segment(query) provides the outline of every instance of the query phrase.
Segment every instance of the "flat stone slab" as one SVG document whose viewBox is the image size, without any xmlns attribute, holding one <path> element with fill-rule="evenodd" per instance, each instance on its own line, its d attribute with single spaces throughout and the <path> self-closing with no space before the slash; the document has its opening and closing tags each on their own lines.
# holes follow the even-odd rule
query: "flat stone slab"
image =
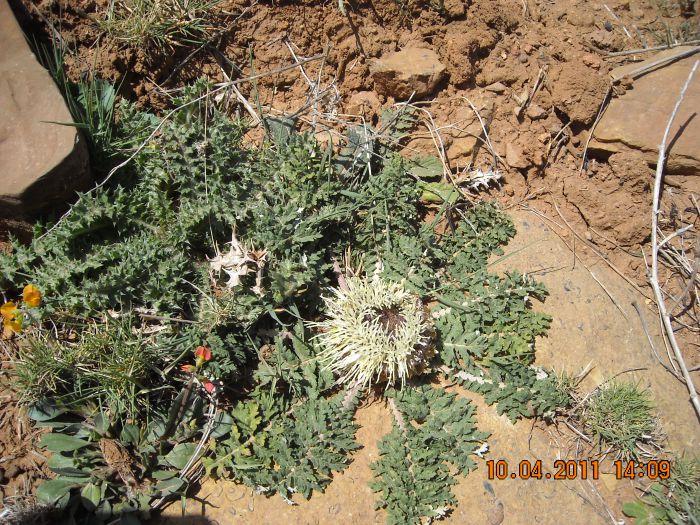
<svg viewBox="0 0 700 525">
<path fill-rule="evenodd" d="M 590 146 L 592 152 L 614 153 L 630 149 L 641 150 L 648 165 L 655 166 L 658 158 L 658 150 L 663 134 L 680 92 L 695 61 L 700 58 L 699 53 L 650 72 L 634 80 L 632 87 L 621 96 L 612 100 L 595 130 Z M 671 145 L 665 171 L 674 174 L 700 175 L 700 117 L 697 113 L 700 106 L 700 72 L 697 72 L 689 87 L 672 126 L 670 134 Z M 642 63 L 634 64 L 633 69 L 654 61 L 670 53 L 664 52 Z M 611 72 L 611 76 L 624 76 L 625 70 Z"/>
<path fill-rule="evenodd" d="M 6 0 L 0 0 L 0 116 L 0 217 L 29 217 L 54 205 L 64 204 L 73 198 L 76 191 L 87 189 L 91 183 L 88 153 L 85 141 L 75 127 L 57 124 L 74 122 L 64 100 L 50 75 L 36 60 Z"/>
</svg>

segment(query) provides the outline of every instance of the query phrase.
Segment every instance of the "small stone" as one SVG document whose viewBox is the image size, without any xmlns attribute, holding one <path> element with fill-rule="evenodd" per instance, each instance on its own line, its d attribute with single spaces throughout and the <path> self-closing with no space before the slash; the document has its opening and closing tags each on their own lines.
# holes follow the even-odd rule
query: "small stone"
<svg viewBox="0 0 700 525">
<path fill-rule="evenodd" d="M 526 115 L 532 120 L 546 119 L 548 115 L 548 112 L 540 106 L 536 104 L 532 104 L 527 108 Z"/>
<path fill-rule="evenodd" d="M 375 90 L 381 95 L 394 97 L 398 100 L 405 100 L 413 95 L 415 99 L 422 99 L 434 93 L 445 76 L 446 68 L 440 61 L 438 55 L 430 49 L 418 48 L 407 48 L 398 52 L 385 54 L 370 65 L 370 69 L 374 82 Z"/>
<path fill-rule="evenodd" d="M 478 137 L 461 137 L 454 140 L 447 152 L 448 159 L 453 160 L 463 159 L 470 156 L 473 152 L 478 142 Z"/>
<path fill-rule="evenodd" d="M 599 69 L 602 63 L 599 57 L 591 53 L 587 53 L 582 56 L 582 60 L 583 64 L 594 69 Z"/>
<path fill-rule="evenodd" d="M 510 142 L 506 144 L 506 162 L 510 167 L 518 169 L 524 169 L 530 166 L 530 162 L 526 159 L 520 147 Z"/>
<path fill-rule="evenodd" d="M 523 64 L 527 63 L 528 62 L 528 58 L 527 54 L 523 53 L 520 53 L 518 57 L 518 61 Z"/>
<path fill-rule="evenodd" d="M 345 114 L 363 116 L 367 118 L 370 118 L 378 113 L 381 108 L 381 103 L 376 94 L 372 91 L 361 91 L 351 95 L 345 104 Z"/>
<path fill-rule="evenodd" d="M 613 30 L 613 26 L 611 22 L 610 21 L 606 21 L 604 25 L 604 27 L 606 30 L 606 31 L 610 32 Z"/>
<path fill-rule="evenodd" d="M 504 93 L 507 89 L 507 87 L 501 82 L 496 82 L 494 83 L 489 85 L 484 88 L 487 91 L 495 93 L 500 94 Z"/>
<path fill-rule="evenodd" d="M 445 0 L 443 4 L 444 9 L 448 17 L 452 19 L 457 19 L 463 17 L 466 13 L 466 2 L 463 0 Z"/>
</svg>

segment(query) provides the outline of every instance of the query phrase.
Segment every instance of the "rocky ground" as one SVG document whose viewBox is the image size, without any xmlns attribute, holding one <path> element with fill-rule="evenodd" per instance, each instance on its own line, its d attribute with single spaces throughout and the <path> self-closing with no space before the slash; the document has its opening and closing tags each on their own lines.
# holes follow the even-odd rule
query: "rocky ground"
<svg viewBox="0 0 700 525">
<path fill-rule="evenodd" d="M 647 284 L 652 194 L 658 145 L 679 92 L 696 57 L 690 56 L 635 78 L 641 61 L 697 50 L 700 33 L 700 15 L 691 10 L 693 2 L 662 0 L 612 0 L 600 3 L 581 0 L 477 0 L 345 2 L 345 16 L 334 2 L 301 1 L 274 3 L 225 0 L 216 6 L 217 30 L 203 47 L 184 46 L 165 54 L 130 45 L 106 34 L 96 22 L 106 11 L 106 0 L 14 0 L 10 3 L 24 29 L 42 40 L 57 34 L 76 52 L 65 60 L 74 81 L 89 74 L 118 83 L 121 95 L 148 108 L 166 109 L 177 89 L 203 75 L 216 82 L 268 72 L 255 81 L 240 84 L 240 98 L 232 103 L 232 111 L 278 115 L 295 113 L 325 141 L 355 124 L 381 125 L 382 110 L 407 99 L 418 109 L 419 125 L 400 145 L 405 156 L 436 155 L 457 183 L 468 187 L 475 168 L 502 171 L 501 184 L 480 188 L 482 198 L 495 198 L 511 209 L 542 215 L 549 221 L 548 242 L 556 243 L 561 253 L 535 253 L 519 267 L 533 272 L 558 267 L 544 278 L 550 289 L 586 290 L 568 306 L 554 294 L 544 308 L 556 315 L 550 341 L 560 341 L 562 346 L 547 346 L 546 364 L 573 372 L 591 359 L 600 365 L 600 378 L 637 366 L 662 369 L 648 358 L 648 345 L 631 302 L 640 305 L 654 333 L 658 333 L 651 291 Z M 697 229 L 700 225 L 700 125 L 694 112 L 700 102 L 700 78 L 696 77 L 675 120 L 659 223 L 666 235 L 685 225 L 694 225 L 688 234 L 673 240 L 691 269 L 697 258 Z M 583 497 L 554 483 L 544 501 L 532 500 L 530 510 L 519 508 L 517 501 L 530 490 L 523 485 L 497 486 L 495 496 L 474 480 L 465 482 L 460 509 L 469 509 L 472 495 L 479 493 L 484 514 L 498 501 L 506 502 L 507 523 L 533 523 L 532 516 L 560 516 L 550 508 L 566 509 L 571 517 Z M 362 520 L 349 514 L 344 494 L 366 481 L 351 469 L 321 498 L 315 498 L 289 517 L 289 523 L 373 522 L 370 494 L 357 501 Z M 672 440 L 678 448 L 698 451 L 697 428 L 682 385 L 670 376 L 643 376 L 655 389 Z M 677 334 L 690 369 L 700 366 L 697 301 L 692 293 L 679 299 Z M 265 523 L 265 514 L 282 512 L 276 503 L 243 495 L 241 499 L 260 511 L 235 522 L 219 516 L 219 523 Z M 662 280 L 671 296 L 686 288 L 688 273 L 677 259 L 662 270 Z M 31 213 L 32 182 L 19 190 L 1 179 L 0 193 L 7 202 L 31 201 L 24 210 Z M 598 489 L 618 519 L 622 487 L 614 484 Z M 492 429 L 512 433 L 509 444 L 527 439 L 529 428 L 501 422 Z M 588 495 L 590 512 L 579 515 L 583 523 L 608 512 L 595 495 Z M 368 407 L 365 432 L 381 432 L 380 407 Z M 557 454 L 547 433 L 541 430 L 535 440 L 540 454 Z M 452 522 L 496 523 L 492 515 L 455 515 Z M 657 54 L 638 50 L 681 41 L 691 44 Z M 12 172 L 29 171 L 40 182 L 45 174 L 32 166 L 18 166 Z M 511 447 L 512 461 L 526 449 Z M 573 319 L 556 324 L 558 316 L 571 314 Z M 618 362 L 607 358 L 625 347 Z M 20 157 L 1 153 L 2 162 Z M 0 152 L 10 144 L 2 134 Z M 579 314 L 581 327 L 570 325 Z M 524 238 L 534 242 L 525 227 Z M 610 316 L 598 315 L 606 307 Z"/>
</svg>

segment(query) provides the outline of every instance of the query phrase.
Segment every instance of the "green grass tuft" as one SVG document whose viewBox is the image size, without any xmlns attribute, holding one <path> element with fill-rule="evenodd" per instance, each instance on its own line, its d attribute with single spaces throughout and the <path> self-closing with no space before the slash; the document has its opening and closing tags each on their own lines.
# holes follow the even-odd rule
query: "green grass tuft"
<svg viewBox="0 0 700 525">
<path fill-rule="evenodd" d="M 100 21 L 100 26 L 109 36 L 131 47 L 140 47 L 147 51 L 156 50 L 163 52 L 185 45 L 197 45 L 206 40 L 213 30 L 212 19 L 212 10 L 221 0 L 111 0 L 105 18 Z"/>
<path fill-rule="evenodd" d="M 602 388 L 589 400 L 583 415 L 584 424 L 588 434 L 592 436 L 604 448 L 612 448 L 625 458 L 636 458 L 638 453 L 637 443 L 648 442 L 653 439 L 657 426 L 652 402 L 648 391 L 641 389 L 638 383 L 631 381 L 619 381 L 613 380 Z"/>
</svg>

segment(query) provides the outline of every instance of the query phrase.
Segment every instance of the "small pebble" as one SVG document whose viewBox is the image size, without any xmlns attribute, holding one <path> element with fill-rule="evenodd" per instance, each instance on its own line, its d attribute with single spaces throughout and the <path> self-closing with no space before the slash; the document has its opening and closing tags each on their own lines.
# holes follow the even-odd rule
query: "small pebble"
<svg viewBox="0 0 700 525">
<path fill-rule="evenodd" d="M 548 114 L 546 110 L 538 105 L 534 104 L 529 106 L 526 112 L 527 116 L 532 120 L 536 120 L 543 119 L 547 118 Z"/>
<path fill-rule="evenodd" d="M 505 92 L 507 88 L 504 84 L 500 82 L 496 82 L 484 88 L 487 91 L 495 93 L 500 94 Z"/>
<path fill-rule="evenodd" d="M 609 32 L 610 32 L 613 30 L 613 26 L 611 22 L 610 21 L 606 21 L 604 24 L 604 28 Z"/>
<path fill-rule="evenodd" d="M 594 69 L 599 69 L 601 66 L 601 60 L 595 54 L 587 53 L 582 56 L 582 61 L 585 65 Z"/>
<path fill-rule="evenodd" d="M 520 55 L 518 57 L 519 62 L 524 64 L 528 62 L 528 58 L 527 54 L 523 53 L 520 53 Z"/>
</svg>

